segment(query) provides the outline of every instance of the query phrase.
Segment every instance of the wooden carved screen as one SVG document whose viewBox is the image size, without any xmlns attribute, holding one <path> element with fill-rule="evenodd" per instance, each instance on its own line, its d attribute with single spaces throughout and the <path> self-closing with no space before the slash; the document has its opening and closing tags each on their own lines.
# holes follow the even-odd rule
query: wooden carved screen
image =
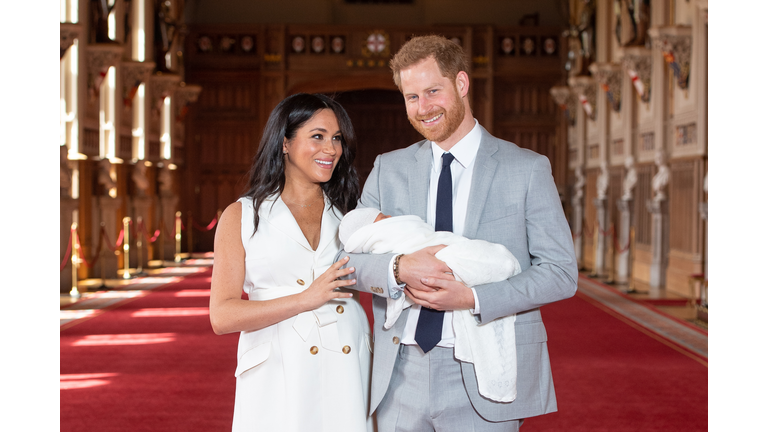
<svg viewBox="0 0 768 432">
<path fill-rule="evenodd" d="M 608 212 L 607 216 L 609 219 L 608 227 L 605 229 L 610 231 L 613 226 L 612 237 L 607 239 L 607 241 L 613 241 L 618 234 L 619 230 L 619 222 L 620 214 L 616 203 L 621 198 L 622 192 L 622 181 L 624 168 L 620 167 L 615 167 L 610 169 L 609 174 L 609 187 L 607 199 L 605 205 Z"/>
<path fill-rule="evenodd" d="M 594 201 L 597 196 L 596 189 L 597 178 L 599 174 L 599 170 L 593 169 L 587 171 L 585 176 L 586 180 L 584 188 L 584 196 L 583 207 L 584 211 L 583 228 L 582 232 L 584 248 L 583 250 L 584 262 L 585 268 L 594 269 L 594 234 L 597 229 L 597 213 L 594 205 Z"/>
<path fill-rule="evenodd" d="M 407 118 L 403 97 L 398 91 L 376 90 L 360 90 L 340 93 L 334 97 L 348 112 L 358 138 L 358 142 L 355 163 L 360 179 L 361 188 L 373 166 L 376 156 L 382 153 L 408 146 L 424 138 L 411 126 Z"/>
<path fill-rule="evenodd" d="M 697 179 L 701 178 L 701 160 L 688 160 L 672 163 L 670 167 L 671 171 L 671 178 L 669 186 L 670 242 L 670 249 L 691 253 L 701 252 L 701 225 L 698 213 L 698 204 L 702 199 L 701 185 Z"/>
<path fill-rule="evenodd" d="M 185 225 L 189 225 L 189 216 L 199 225 L 205 226 L 244 192 L 248 171 L 260 141 L 258 98 L 258 74 L 221 71 L 220 72 L 194 74 L 194 82 L 201 85 L 203 89 L 196 104 L 192 106 L 187 133 L 188 150 L 182 180 L 187 186 L 183 188 L 182 218 Z M 187 232 L 192 234 L 195 251 L 212 251 L 214 231 L 201 231 L 192 227 L 187 227 Z"/>
<path fill-rule="evenodd" d="M 523 77 L 517 79 L 501 78 L 496 78 L 494 91 L 498 96 L 494 98 L 494 134 L 498 137 L 512 142 L 523 148 L 527 148 L 548 157 L 553 168 L 553 172 L 565 165 L 564 155 L 559 155 L 557 151 L 557 142 L 558 110 L 548 90 L 557 83 L 557 78 L 551 81 L 543 81 L 539 78 Z"/>
<path fill-rule="evenodd" d="M 651 181 L 655 165 L 641 165 L 636 168 L 638 177 L 633 196 L 634 200 L 635 222 L 635 240 L 637 244 L 651 246 L 651 216 L 647 209 L 646 204 L 647 200 L 652 199 Z"/>
</svg>

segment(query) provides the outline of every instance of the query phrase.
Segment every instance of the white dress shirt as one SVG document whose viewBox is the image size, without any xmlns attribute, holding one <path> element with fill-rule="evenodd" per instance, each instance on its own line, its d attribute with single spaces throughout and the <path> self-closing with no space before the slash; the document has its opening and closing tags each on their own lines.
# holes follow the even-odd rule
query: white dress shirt
<svg viewBox="0 0 768 432">
<path fill-rule="evenodd" d="M 482 136 L 476 119 L 472 130 L 449 150 L 455 158 L 450 165 L 452 180 L 453 232 L 459 235 L 463 234 L 475 160 Z M 430 179 L 426 222 L 433 227 L 435 226 L 435 217 L 438 181 L 442 167 L 442 155 L 446 152 L 436 144 L 431 142 L 433 160 L 430 172 Z M 405 328 L 400 342 L 409 345 L 416 345 L 415 332 L 421 307 L 414 304 L 409 311 Z M 449 348 L 454 346 L 454 334 L 452 325 L 453 311 L 445 311 L 441 339 L 437 346 Z M 390 292 L 394 290 L 402 291 L 405 286 L 396 284 L 393 274 L 390 270 L 389 284 Z M 470 312 L 477 314 L 481 311 L 476 292 L 472 289 L 475 299 L 475 308 Z"/>
</svg>

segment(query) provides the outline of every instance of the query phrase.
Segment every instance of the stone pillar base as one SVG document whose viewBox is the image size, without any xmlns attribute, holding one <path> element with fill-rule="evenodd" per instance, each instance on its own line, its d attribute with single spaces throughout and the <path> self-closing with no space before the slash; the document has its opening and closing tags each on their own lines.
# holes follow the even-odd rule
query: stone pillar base
<svg viewBox="0 0 768 432">
<path fill-rule="evenodd" d="M 651 297 L 657 296 L 663 294 L 666 288 L 666 276 L 669 257 L 669 226 L 668 203 L 664 200 L 661 201 L 647 200 L 647 209 L 652 215 L 652 239 L 651 243 L 652 257 L 650 272 L 650 293 Z"/>
</svg>

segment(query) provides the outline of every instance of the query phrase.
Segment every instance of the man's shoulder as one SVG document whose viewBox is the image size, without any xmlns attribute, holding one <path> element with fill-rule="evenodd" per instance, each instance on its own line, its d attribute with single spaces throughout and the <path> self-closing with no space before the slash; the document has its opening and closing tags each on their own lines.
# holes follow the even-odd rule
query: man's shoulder
<svg viewBox="0 0 768 432">
<path fill-rule="evenodd" d="M 380 156 L 382 163 L 390 163 L 394 162 L 397 163 L 402 162 L 408 160 L 412 160 L 416 154 L 424 145 L 428 145 L 428 140 L 422 140 L 411 145 L 407 147 L 390 151 L 382 154 Z"/>
<path fill-rule="evenodd" d="M 532 150 L 520 147 L 514 143 L 494 136 L 486 132 L 483 139 L 487 141 L 487 144 L 495 147 L 497 157 L 499 157 L 503 160 L 513 161 L 519 164 L 524 164 L 526 165 L 535 163 L 538 160 L 543 158 L 548 160 L 545 156 Z"/>
</svg>

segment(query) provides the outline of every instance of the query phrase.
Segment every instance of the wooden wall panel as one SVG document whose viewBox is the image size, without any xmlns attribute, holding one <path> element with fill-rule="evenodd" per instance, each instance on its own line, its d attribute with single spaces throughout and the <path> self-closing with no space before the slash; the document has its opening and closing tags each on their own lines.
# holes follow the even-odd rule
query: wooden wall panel
<svg viewBox="0 0 768 432">
<path fill-rule="evenodd" d="M 402 96 L 398 91 L 376 90 L 361 90 L 359 91 L 347 92 L 337 95 L 336 99 L 345 109 L 349 115 L 358 137 L 358 145 L 356 151 L 355 165 L 358 171 L 361 187 L 364 183 L 373 166 L 376 156 L 382 153 L 408 146 L 424 138 L 410 125 L 406 115 Z"/>
<path fill-rule="evenodd" d="M 594 269 L 594 234 L 598 228 L 597 221 L 597 213 L 594 204 L 594 200 L 597 196 L 596 189 L 597 179 L 599 174 L 599 170 L 593 169 L 585 172 L 584 200 L 583 205 L 584 217 L 583 221 L 584 227 L 582 231 L 583 239 L 583 245 L 584 267 L 591 270 Z"/>
<path fill-rule="evenodd" d="M 651 241 L 651 216 L 647 209 L 646 204 L 647 200 L 652 199 L 651 180 L 655 169 L 655 165 L 639 165 L 636 167 L 638 180 L 634 189 L 633 194 L 635 214 L 635 238 L 636 244 L 650 247 Z"/>
<path fill-rule="evenodd" d="M 698 210 L 698 206 L 702 199 L 701 184 L 701 160 L 684 160 L 672 162 L 670 166 L 671 175 L 669 186 L 670 241 L 670 249 L 691 253 L 701 253 L 701 225 Z"/>
</svg>

